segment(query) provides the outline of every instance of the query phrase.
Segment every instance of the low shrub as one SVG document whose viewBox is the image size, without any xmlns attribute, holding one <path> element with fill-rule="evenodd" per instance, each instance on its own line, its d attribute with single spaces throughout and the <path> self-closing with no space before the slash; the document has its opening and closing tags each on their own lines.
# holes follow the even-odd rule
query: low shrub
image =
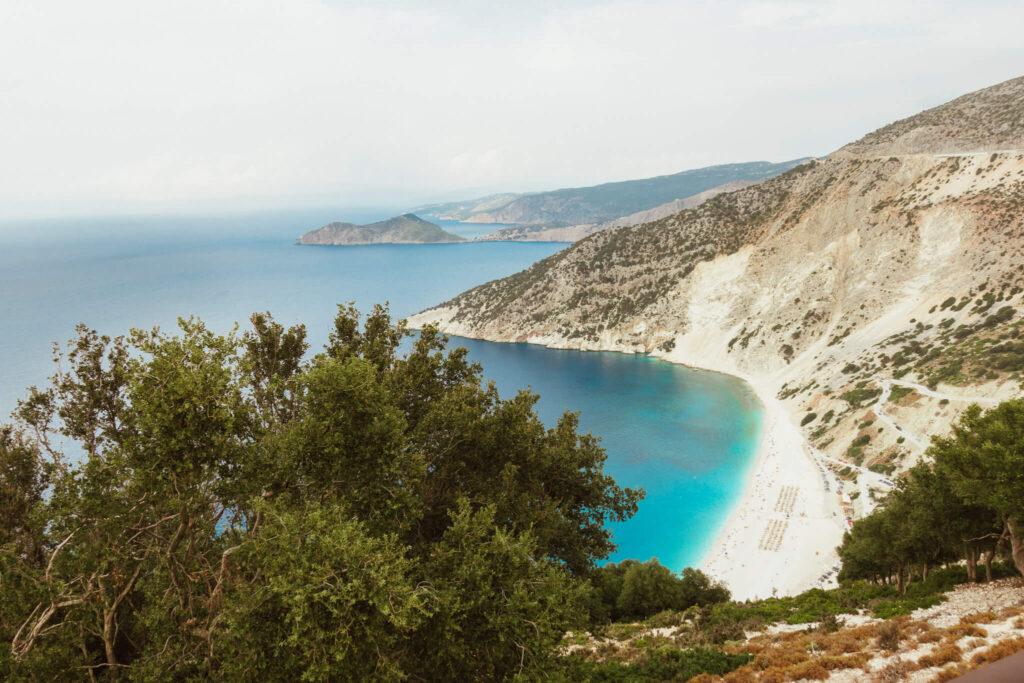
<svg viewBox="0 0 1024 683">
<path fill-rule="evenodd" d="M 904 660 L 897 660 L 888 664 L 878 672 L 876 680 L 882 683 L 896 683 L 905 680 L 910 668 Z"/>
<path fill-rule="evenodd" d="M 928 668 L 945 666 L 946 664 L 960 662 L 963 656 L 963 652 L 961 648 L 954 644 L 950 643 L 945 643 L 937 646 L 932 652 L 919 658 L 917 661 L 919 668 Z"/>
<path fill-rule="evenodd" d="M 720 650 L 698 648 L 683 650 L 665 648 L 651 652 L 647 658 L 632 664 L 618 662 L 600 663 L 589 661 L 578 655 L 571 655 L 564 660 L 563 681 L 592 681 L 596 682 L 689 680 L 701 674 L 724 675 L 750 662 L 753 657 L 745 654 L 729 654 Z"/>
<path fill-rule="evenodd" d="M 986 649 L 976 653 L 971 659 L 971 663 L 975 668 L 985 665 L 1014 654 L 1020 651 L 1024 650 L 1024 637 L 1018 636 L 1002 640 L 998 642 Z"/>
<path fill-rule="evenodd" d="M 954 642 L 966 637 L 986 637 L 988 632 L 975 624 L 963 623 L 946 628 L 946 633 L 945 638 L 947 642 Z"/>
<path fill-rule="evenodd" d="M 899 649 L 901 636 L 899 624 L 891 620 L 883 623 L 878 626 L 878 643 L 880 647 L 888 651 L 895 651 Z"/>
<path fill-rule="evenodd" d="M 990 611 L 988 612 L 983 612 L 965 616 L 961 618 L 960 623 L 965 624 L 989 624 L 998 619 L 996 614 Z"/>
</svg>

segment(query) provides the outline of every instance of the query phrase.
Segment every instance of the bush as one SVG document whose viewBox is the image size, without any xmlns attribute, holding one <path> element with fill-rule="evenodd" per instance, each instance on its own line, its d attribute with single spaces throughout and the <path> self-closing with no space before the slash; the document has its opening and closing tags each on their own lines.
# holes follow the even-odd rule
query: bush
<svg viewBox="0 0 1024 683">
<path fill-rule="evenodd" d="M 930 653 L 919 658 L 918 663 L 921 668 L 941 667 L 947 664 L 959 662 L 962 658 L 964 652 L 956 644 L 945 643 L 938 646 Z"/>
<path fill-rule="evenodd" d="M 729 654 L 717 649 L 692 648 L 687 650 L 665 649 L 652 652 L 645 661 L 628 664 L 617 662 L 600 663 L 587 661 L 577 654 L 566 658 L 563 680 L 572 681 L 615 682 L 638 681 L 685 681 L 703 674 L 724 675 L 750 662 L 754 658 L 747 654 Z"/>
<path fill-rule="evenodd" d="M 643 563 L 633 560 L 626 560 L 617 564 L 611 563 L 591 572 L 589 577 L 594 588 L 594 600 L 590 607 L 591 621 L 597 623 L 625 619 L 644 619 L 668 610 L 682 611 L 695 605 L 705 606 L 729 600 L 729 592 L 723 585 L 714 582 L 703 572 L 687 567 L 677 576 L 653 558 Z"/>
<path fill-rule="evenodd" d="M 885 622 L 878 627 L 878 642 L 879 646 L 888 651 L 898 651 L 901 638 L 899 624 L 891 620 Z"/>
<path fill-rule="evenodd" d="M 824 615 L 819 625 L 820 630 L 827 633 L 835 633 L 842 627 L 843 623 L 839 620 L 835 614 L 831 613 Z"/>
<path fill-rule="evenodd" d="M 808 412 L 801 421 L 801 426 L 805 426 L 813 421 L 817 418 L 817 414 L 813 412 Z"/>
</svg>

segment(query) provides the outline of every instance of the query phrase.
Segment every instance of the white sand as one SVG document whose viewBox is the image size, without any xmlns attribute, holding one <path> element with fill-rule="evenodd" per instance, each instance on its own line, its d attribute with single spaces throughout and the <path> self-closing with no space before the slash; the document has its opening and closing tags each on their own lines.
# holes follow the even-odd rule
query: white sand
<svg viewBox="0 0 1024 683">
<path fill-rule="evenodd" d="M 700 568 L 714 578 L 725 582 L 735 598 L 740 600 L 796 594 L 819 583 L 819 578 L 839 563 L 835 548 L 840 543 L 846 523 L 839 505 L 834 478 L 830 480 L 830 490 L 826 492 L 822 472 L 809 455 L 810 451 L 799 430 L 790 420 L 783 406 L 762 383 L 744 377 L 755 390 L 765 407 L 762 435 L 755 463 L 751 469 L 743 496 L 715 541 L 702 560 Z M 774 521 L 785 523 L 784 533 L 766 548 L 761 545 L 767 528 Z M 784 487 L 796 488 L 795 501 L 783 510 L 776 510 Z M 834 573 L 822 585 L 834 585 Z"/>
<path fill-rule="evenodd" d="M 765 407 L 761 440 L 742 495 L 716 539 L 702 559 L 699 567 L 715 579 L 724 582 L 737 600 L 796 594 L 815 586 L 834 586 L 839 563 L 836 549 L 847 526 L 839 501 L 835 478 L 813 459 L 811 448 L 777 396 L 781 375 L 804 371 L 795 364 L 772 376 L 755 377 L 738 370 L 721 342 L 722 335 L 710 324 L 689 334 L 679 336 L 674 350 L 666 354 L 656 354 L 668 361 L 730 374 L 746 381 Z M 796 488 L 795 500 L 783 510 L 776 510 L 781 495 Z M 776 537 L 766 539 L 766 531 L 776 530 Z M 777 531 L 784 528 L 780 539 Z"/>
</svg>

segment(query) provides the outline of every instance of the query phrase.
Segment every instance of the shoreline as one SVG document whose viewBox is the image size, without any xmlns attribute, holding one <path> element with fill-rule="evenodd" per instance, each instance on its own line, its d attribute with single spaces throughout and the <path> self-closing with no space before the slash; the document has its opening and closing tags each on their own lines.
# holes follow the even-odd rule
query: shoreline
<svg viewBox="0 0 1024 683">
<path fill-rule="evenodd" d="M 690 341 L 680 336 L 672 352 L 645 352 L 653 358 L 703 371 L 729 375 L 746 383 L 763 406 L 761 431 L 751 465 L 745 476 L 742 493 L 733 505 L 696 567 L 728 587 L 735 601 L 795 594 L 819 585 L 835 583 L 834 571 L 826 583 L 818 580 L 839 562 L 834 548 L 840 544 L 845 527 L 835 492 L 826 489 L 827 485 L 811 455 L 810 446 L 792 421 L 768 378 L 754 377 L 731 366 L 731 362 L 715 364 L 715 353 L 702 353 L 706 338 L 693 345 L 677 343 Z M 524 342 L 555 349 L 616 351 L 623 353 L 645 353 L 640 350 L 625 348 L 580 348 L 560 339 L 535 338 Z M 446 318 L 444 310 L 435 309 L 409 318 L 410 326 L 415 329 L 429 322 L 440 322 Z M 494 341 L 459 329 L 457 324 L 442 332 L 447 334 L 486 341 Z M 508 340 L 499 343 L 521 343 Z"/>
</svg>

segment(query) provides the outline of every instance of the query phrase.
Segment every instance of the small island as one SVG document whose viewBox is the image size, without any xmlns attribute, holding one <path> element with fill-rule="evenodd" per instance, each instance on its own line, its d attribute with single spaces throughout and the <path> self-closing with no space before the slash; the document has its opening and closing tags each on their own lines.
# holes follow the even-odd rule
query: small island
<svg viewBox="0 0 1024 683">
<path fill-rule="evenodd" d="M 440 227 L 413 214 L 409 213 L 382 221 L 364 225 L 359 225 L 343 222 L 333 222 L 318 229 L 305 232 L 297 242 L 302 245 L 348 245 L 453 243 L 467 241 L 463 237 L 447 232 Z"/>
</svg>

